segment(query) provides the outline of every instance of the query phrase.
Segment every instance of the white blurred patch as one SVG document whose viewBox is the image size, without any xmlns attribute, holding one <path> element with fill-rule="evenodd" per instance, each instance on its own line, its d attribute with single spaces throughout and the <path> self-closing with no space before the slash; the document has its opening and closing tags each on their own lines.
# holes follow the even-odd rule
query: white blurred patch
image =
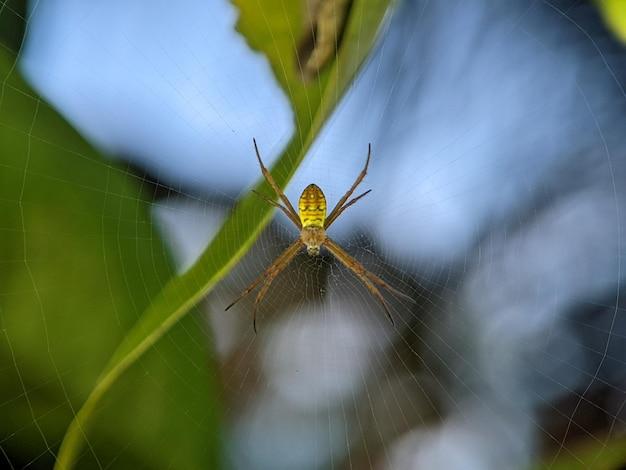
<svg viewBox="0 0 626 470">
<path fill-rule="evenodd" d="M 35 88 L 61 111 L 83 133 L 108 152 L 129 158 L 149 168 L 157 176 L 164 176 L 167 181 L 198 189 L 210 189 L 237 193 L 260 177 L 252 151 L 252 136 L 263 142 L 265 160 L 270 164 L 286 143 L 293 130 L 292 113 L 286 97 L 278 85 L 265 57 L 250 50 L 241 35 L 234 30 L 238 11 L 227 0 L 169 2 L 164 0 L 89 2 L 78 0 L 60 0 L 52 2 L 32 2 L 33 11 L 21 60 L 21 69 Z"/>
<path fill-rule="evenodd" d="M 340 302 L 325 303 L 322 308 L 318 305 L 301 308 L 296 312 L 288 312 L 272 329 L 271 334 L 263 337 L 263 353 L 262 366 L 268 382 L 280 398 L 303 410 L 314 410 L 322 406 L 335 406 L 365 385 L 364 380 L 367 374 L 371 372 L 371 354 L 384 354 L 382 346 L 377 350 L 371 346 L 382 343 L 380 328 L 367 321 L 356 321 L 360 313 L 353 302 Z"/>
<path fill-rule="evenodd" d="M 528 438 L 529 428 L 525 420 L 517 424 L 518 415 L 508 410 L 499 409 L 494 411 L 470 405 L 464 407 L 463 416 L 450 417 L 441 427 L 413 431 L 396 442 L 391 453 L 391 460 L 385 468 L 392 470 L 443 469 L 450 470 L 520 470 L 528 468 L 530 450 L 528 446 Z"/>
<path fill-rule="evenodd" d="M 330 467 L 334 457 L 338 462 L 347 450 L 345 431 L 345 425 L 339 415 L 322 412 L 304 412 L 278 396 L 268 392 L 259 392 L 254 401 L 235 424 L 232 430 L 232 437 L 229 447 L 230 464 L 236 469 L 277 470 L 311 470 Z"/>
</svg>

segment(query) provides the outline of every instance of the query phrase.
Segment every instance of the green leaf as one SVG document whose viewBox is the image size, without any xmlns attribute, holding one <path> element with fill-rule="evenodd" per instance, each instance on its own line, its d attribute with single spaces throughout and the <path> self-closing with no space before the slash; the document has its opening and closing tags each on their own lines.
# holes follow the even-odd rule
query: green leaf
<svg viewBox="0 0 626 470">
<path fill-rule="evenodd" d="M 124 169 L 101 158 L 56 112 L 44 103 L 18 76 L 13 55 L 0 49 L 0 384 L 0 460 L 4 467 L 23 468 L 29 463 L 38 468 L 52 468 L 54 454 L 77 410 L 93 388 L 97 376 L 137 318 L 173 275 L 167 252 L 150 221 L 150 188 Z M 170 338 L 147 354 L 100 406 L 99 417 L 89 435 L 89 447 L 78 460 L 81 468 L 113 467 L 118 468 L 169 468 L 172 461 L 180 468 L 217 468 L 219 452 L 215 373 L 208 363 L 207 336 L 196 317 L 190 316 L 169 333 Z"/>
<path fill-rule="evenodd" d="M 626 3 L 622 0 L 595 0 L 606 22 L 618 38 L 624 43 L 626 43 Z"/>
<path fill-rule="evenodd" d="M 235 0 L 240 12 L 238 28 L 247 39 L 251 47 L 266 55 L 280 84 L 290 98 L 296 119 L 296 133 L 275 165 L 272 172 L 278 184 L 283 188 L 294 173 L 317 134 L 373 45 L 391 0 L 353 0 L 337 57 L 326 66 L 318 78 L 307 83 L 303 82 L 296 66 L 297 38 L 302 37 L 304 24 L 304 2 L 297 1 L 253 0 Z M 208 247 L 193 266 L 184 274 L 171 280 L 149 307 L 124 339 L 99 378 L 95 387 L 67 431 L 59 456 L 57 467 L 65 469 L 73 465 L 84 438 L 83 432 L 104 395 L 118 378 L 171 328 L 228 273 L 249 249 L 271 217 L 272 209 L 256 197 L 247 194 L 235 207 Z M 268 190 L 262 181 L 256 188 L 261 191 Z M 257 165 L 251 153 L 250 165 Z M 208 43 L 207 47 L 219 47 Z"/>
<path fill-rule="evenodd" d="M 0 4 L 0 47 L 7 49 L 13 53 L 17 53 L 21 46 L 25 28 L 27 13 L 27 9 L 26 0 L 3 0 Z"/>
<path fill-rule="evenodd" d="M 561 450 L 557 458 L 549 455 L 545 458 L 543 463 L 537 466 L 537 470 L 541 469 L 562 470 L 590 469 L 591 468 L 599 470 L 610 470 L 622 468 L 626 462 L 626 440 L 622 437 L 608 438 L 600 436 L 599 440 L 595 439 L 586 439 L 581 442 L 567 445 L 567 448 Z"/>
</svg>

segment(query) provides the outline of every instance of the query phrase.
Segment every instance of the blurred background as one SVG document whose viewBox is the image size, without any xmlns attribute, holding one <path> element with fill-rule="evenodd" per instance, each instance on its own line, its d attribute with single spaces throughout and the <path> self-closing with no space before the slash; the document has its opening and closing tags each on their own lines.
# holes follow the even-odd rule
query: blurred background
<svg viewBox="0 0 626 470">
<path fill-rule="evenodd" d="M 414 304 L 389 297 L 395 326 L 358 280 L 327 253 L 316 259 L 301 253 L 274 282 L 261 307 L 256 336 L 251 328 L 252 296 L 225 313 L 226 306 L 299 234 L 282 214 L 277 214 L 250 250 L 206 298 L 134 364 L 99 405 L 76 468 L 391 469 L 618 469 L 626 467 L 626 322 L 623 288 L 626 270 L 626 3 L 619 0 L 444 0 L 399 0 L 390 3 L 366 61 L 324 125 L 285 190 L 292 203 L 312 181 L 322 187 L 331 206 L 344 194 L 364 164 L 369 141 L 373 150 L 370 171 L 361 187 L 373 192 L 341 216 L 329 233 L 369 269 L 416 300 Z M 302 38 L 325 6 L 357 23 L 355 1 L 317 0 L 291 2 L 210 0 L 110 2 L 4 0 L 0 7 L 0 459 L 5 468 L 52 468 L 65 431 L 118 344 L 170 278 L 190 268 L 261 174 L 251 144 L 255 136 L 267 165 L 277 161 L 300 126 L 295 96 L 314 97 L 326 82 L 302 75 L 304 95 L 283 84 L 303 57 Z M 360 38 L 338 32 L 331 51 Z"/>
</svg>

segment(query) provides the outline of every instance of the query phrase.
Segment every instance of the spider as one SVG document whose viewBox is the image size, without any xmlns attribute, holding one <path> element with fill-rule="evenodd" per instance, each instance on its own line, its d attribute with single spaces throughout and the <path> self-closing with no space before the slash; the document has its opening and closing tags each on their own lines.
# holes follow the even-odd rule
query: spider
<svg viewBox="0 0 626 470">
<path fill-rule="evenodd" d="M 281 210 L 300 231 L 300 236 L 285 249 L 268 268 L 245 289 L 225 310 L 228 310 L 252 291 L 261 283 L 261 287 L 254 302 L 253 321 L 253 328 L 256 334 L 256 316 L 259 305 L 276 277 L 305 246 L 309 256 L 319 256 L 322 245 L 348 269 L 353 272 L 369 291 L 381 304 L 389 320 L 395 325 L 388 305 L 377 287 L 381 287 L 398 296 L 414 302 L 412 298 L 392 287 L 379 277 L 365 269 L 363 265 L 347 253 L 327 235 L 326 231 L 335 220 L 349 207 L 371 192 L 371 189 L 349 200 L 356 188 L 366 176 L 371 154 L 371 144 L 368 144 L 368 152 L 365 165 L 352 185 L 337 203 L 328 216 L 326 216 L 326 201 L 324 193 L 317 185 L 311 184 L 306 187 L 298 201 L 298 213 L 278 186 L 270 173 L 263 163 L 255 139 L 253 139 L 256 155 L 264 177 L 284 205 L 264 195 L 253 190 L 253 192 L 269 204 Z"/>
</svg>

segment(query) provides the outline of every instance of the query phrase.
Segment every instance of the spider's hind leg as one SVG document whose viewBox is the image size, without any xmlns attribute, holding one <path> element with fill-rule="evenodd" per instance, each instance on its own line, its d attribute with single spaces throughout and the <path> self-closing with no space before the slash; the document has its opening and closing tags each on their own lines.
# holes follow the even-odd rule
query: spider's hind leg
<svg viewBox="0 0 626 470">
<path fill-rule="evenodd" d="M 267 280 L 259 291 L 255 299 L 253 313 L 253 329 L 255 333 L 257 333 L 256 322 L 257 312 L 260 304 L 270 287 L 273 278 Z"/>
<path fill-rule="evenodd" d="M 382 306 L 388 318 L 393 326 L 395 326 L 395 322 L 393 319 L 389 306 L 387 302 L 382 295 L 379 289 L 366 277 L 362 275 L 358 274 L 357 275 L 369 291 L 379 302 Z"/>
<path fill-rule="evenodd" d="M 370 280 L 379 285 L 390 292 L 396 296 L 409 301 L 413 303 L 416 303 L 415 299 L 391 286 L 379 277 L 376 275 L 366 270 L 366 274 Z"/>
<path fill-rule="evenodd" d="M 366 269 L 362 264 L 352 257 L 333 241 L 327 237 L 325 244 L 326 248 L 347 268 L 356 275 L 367 288 L 372 295 L 380 302 L 392 324 L 395 324 L 391 316 L 390 309 L 388 304 L 375 284 L 377 284 L 393 293 L 414 302 L 412 298 L 392 287 L 380 278 Z"/>
<path fill-rule="evenodd" d="M 302 247 L 302 243 L 298 238 L 278 256 L 275 261 L 236 298 L 225 310 L 229 309 L 248 294 L 261 283 L 263 284 L 257 295 L 254 305 L 253 318 L 253 327 L 256 334 L 256 314 L 258 307 L 274 279 L 290 262 Z"/>
</svg>

